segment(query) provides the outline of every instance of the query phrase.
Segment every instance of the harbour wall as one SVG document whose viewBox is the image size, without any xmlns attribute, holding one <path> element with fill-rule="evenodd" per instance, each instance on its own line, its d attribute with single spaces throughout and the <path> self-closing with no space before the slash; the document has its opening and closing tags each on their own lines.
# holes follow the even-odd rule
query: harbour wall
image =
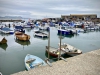
<svg viewBox="0 0 100 75">
<path fill-rule="evenodd" d="M 35 68 L 29 71 L 22 71 L 17 73 L 11 74 L 14 75 L 100 75 L 100 49 L 99 49 L 97 50 L 96 50 L 89 52 L 83 54 L 68 58 L 66 58 L 67 62 L 66 62 L 63 60 L 57 61 L 52 63 L 52 67 L 48 66 L 50 65 L 44 66 L 40 66 L 42 67 Z"/>
</svg>

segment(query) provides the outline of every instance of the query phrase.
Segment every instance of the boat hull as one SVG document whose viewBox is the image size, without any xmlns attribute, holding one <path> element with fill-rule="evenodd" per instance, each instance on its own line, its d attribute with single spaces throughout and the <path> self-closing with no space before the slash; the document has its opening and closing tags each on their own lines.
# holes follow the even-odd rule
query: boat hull
<svg viewBox="0 0 100 75">
<path fill-rule="evenodd" d="M 56 54 L 54 54 L 50 52 L 47 50 L 46 51 L 49 55 L 54 57 L 58 57 L 58 55 Z"/>
<path fill-rule="evenodd" d="M 22 35 L 23 33 L 24 32 L 17 31 L 16 30 L 15 35 Z"/>
<path fill-rule="evenodd" d="M 21 34 L 23 35 L 15 35 L 16 37 L 16 39 L 24 41 L 28 41 L 30 38 L 30 36 L 26 34 Z"/>
<path fill-rule="evenodd" d="M 0 44 L 4 44 L 8 42 L 7 41 L 5 37 L 0 41 Z"/>
<path fill-rule="evenodd" d="M 22 27 L 27 28 L 34 28 L 34 26 L 29 25 L 25 25 Z"/>
<path fill-rule="evenodd" d="M 59 50 L 60 49 L 56 49 L 52 47 L 51 46 L 49 50 L 48 51 L 48 46 L 46 46 L 46 51 L 50 56 L 57 57 L 61 55 L 62 56 L 63 55 L 65 55 L 65 52 L 63 51 L 62 50 L 60 55 Z"/>
<path fill-rule="evenodd" d="M 68 44 L 63 43 L 65 44 L 61 45 L 61 50 L 65 52 L 67 55 L 74 56 L 81 54 L 82 54 L 82 51 L 81 50 L 74 47 Z M 60 47 L 60 44 L 59 45 Z"/>
<path fill-rule="evenodd" d="M 69 30 L 68 31 L 66 30 L 62 30 L 58 29 L 58 34 L 67 35 L 73 35 L 74 34 L 73 31 Z"/>
<path fill-rule="evenodd" d="M 3 27 L 5 28 L 1 28 L 0 31 L 2 33 L 9 34 L 13 34 L 14 32 L 14 31 L 7 27 Z"/>
<path fill-rule="evenodd" d="M 47 34 L 39 31 L 35 31 L 34 33 L 34 37 L 35 36 L 42 38 L 47 38 L 49 36 Z"/>
<path fill-rule="evenodd" d="M 35 65 L 38 65 L 36 64 L 43 63 L 40 65 L 39 66 L 45 66 L 46 65 L 45 61 L 38 57 L 34 55 L 27 54 L 24 61 L 25 62 L 25 66 L 27 70 L 34 69 L 35 67 L 39 67 Z M 27 60 L 29 60 L 30 59 L 36 59 L 33 61 L 29 63 L 32 65 L 27 65 Z M 33 66 L 33 67 L 30 66 L 34 65 Z"/>
</svg>

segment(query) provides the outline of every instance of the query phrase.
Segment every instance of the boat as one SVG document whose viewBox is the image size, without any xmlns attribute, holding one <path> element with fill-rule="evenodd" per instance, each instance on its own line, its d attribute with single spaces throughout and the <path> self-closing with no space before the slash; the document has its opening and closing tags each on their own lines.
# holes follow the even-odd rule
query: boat
<svg viewBox="0 0 100 75">
<path fill-rule="evenodd" d="M 45 25 L 47 26 L 38 26 L 39 30 L 44 30 L 49 31 L 49 26 Z"/>
<path fill-rule="evenodd" d="M 28 71 L 37 67 L 42 66 L 46 66 L 47 65 L 44 60 L 43 60 L 40 58 L 34 55 L 28 54 L 27 54 L 24 61 L 25 62 L 25 66 Z"/>
<path fill-rule="evenodd" d="M 48 48 L 48 46 L 46 46 L 46 52 L 50 54 L 49 55 L 54 57 L 58 57 L 59 53 L 62 57 L 65 53 L 65 52 L 61 50 L 59 52 L 59 49 L 53 47 L 49 47 L 49 51 Z"/>
<path fill-rule="evenodd" d="M 89 26 L 85 28 L 85 29 L 89 31 L 89 30 L 92 31 L 99 30 L 99 26 Z"/>
<path fill-rule="evenodd" d="M 16 31 L 15 30 L 15 35 L 22 35 L 23 33 L 24 32 Z"/>
<path fill-rule="evenodd" d="M 5 37 L 1 37 L 0 35 L 0 44 L 4 44 L 7 43 L 7 39 Z"/>
<path fill-rule="evenodd" d="M 14 32 L 14 31 L 7 27 L 3 27 L 5 28 L 1 28 L 0 31 L 2 33 L 9 34 L 13 34 Z"/>
<path fill-rule="evenodd" d="M 48 46 L 46 46 L 46 52 L 48 53 L 48 57 L 47 60 L 46 60 L 49 65 L 52 66 L 49 61 L 49 57 L 50 59 L 49 55 L 50 56 L 56 57 L 57 60 L 57 57 L 59 61 L 61 59 L 64 60 L 66 63 L 66 59 L 63 58 L 63 55 L 65 55 L 65 52 L 61 50 L 61 45 L 59 49 L 57 49 L 53 47 L 50 46 L 50 30 L 48 36 L 49 37 L 48 42 Z M 61 37 L 60 39 L 60 44 L 61 42 Z"/>
<path fill-rule="evenodd" d="M 36 26 L 30 25 L 23 25 L 24 28 L 34 28 Z"/>
<path fill-rule="evenodd" d="M 86 31 L 84 29 L 80 28 L 75 28 L 74 31 L 75 29 L 77 33 L 84 33 Z"/>
<path fill-rule="evenodd" d="M 74 32 L 71 30 L 70 30 L 58 29 L 58 34 L 67 35 L 74 35 Z"/>
<path fill-rule="evenodd" d="M 52 22 L 50 22 L 49 26 L 51 27 L 55 27 L 55 24 Z"/>
<path fill-rule="evenodd" d="M 62 45 L 61 43 L 61 50 L 63 51 L 68 55 L 73 56 L 77 55 L 82 54 L 82 51 L 81 50 L 74 47 L 68 44 L 64 43 Z M 60 44 L 58 44 L 59 45 L 60 47 Z"/>
<path fill-rule="evenodd" d="M 24 23 L 25 21 L 26 20 L 22 20 L 21 23 Z"/>
<path fill-rule="evenodd" d="M 51 55 L 49 56 L 58 57 L 60 56 L 60 57 L 64 55 L 66 53 L 60 49 L 55 48 L 50 46 L 50 30 L 48 36 L 49 37 L 48 40 L 48 46 L 46 46 L 46 49 L 45 47 L 47 54 L 48 52 L 48 56 Z M 60 40 L 61 42 L 61 39 Z M 48 58 L 49 58 L 50 57 L 48 57 Z"/>
<path fill-rule="evenodd" d="M 30 35 L 24 34 L 20 35 L 15 35 L 16 37 L 16 39 L 24 41 L 28 41 L 30 39 Z"/>
<path fill-rule="evenodd" d="M 16 32 L 17 31 L 25 33 L 25 31 L 23 27 L 18 25 L 16 26 L 15 27 L 14 31 Z"/>
<path fill-rule="evenodd" d="M 35 27 L 34 24 L 35 23 L 29 22 L 26 23 L 22 26 L 25 28 L 34 28 Z"/>
<path fill-rule="evenodd" d="M 27 25 L 33 25 L 35 24 L 31 22 L 27 22 Z"/>
<path fill-rule="evenodd" d="M 47 38 L 48 36 L 49 35 L 40 31 L 34 31 L 34 36 L 40 37 L 43 38 Z"/>
<path fill-rule="evenodd" d="M 75 22 L 74 25 L 75 28 L 82 28 L 82 23 L 80 22 Z"/>
</svg>

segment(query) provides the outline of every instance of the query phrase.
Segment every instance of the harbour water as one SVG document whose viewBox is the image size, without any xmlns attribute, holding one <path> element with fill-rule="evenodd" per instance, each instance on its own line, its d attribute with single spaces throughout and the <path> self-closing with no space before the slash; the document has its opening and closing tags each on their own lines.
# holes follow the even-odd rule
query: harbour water
<svg viewBox="0 0 100 75">
<path fill-rule="evenodd" d="M 25 68 L 24 59 L 27 54 L 32 54 L 37 56 L 43 59 L 43 61 L 46 57 L 47 58 L 45 50 L 45 46 L 49 45 L 48 44 L 48 39 L 42 39 L 35 37 L 34 36 L 34 30 L 37 30 L 35 29 L 26 28 L 25 31 L 26 31 L 25 33 L 30 35 L 31 36 L 30 41 L 31 42 L 27 42 L 19 41 L 19 43 L 17 42 L 16 41 L 14 34 L 12 35 L 0 34 L 0 36 L 4 36 L 8 40 L 7 45 L 3 46 L 4 45 L 0 45 L 0 73 L 1 71 L 3 75 L 9 75 L 17 72 L 26 70 Z M 62 37 L 62 43 L 67 43 L 75 47 L 80 49 L 84 53 L 92 51 L 98 49 L 100 49 L 100 31 L 92 31 L 94 32 L 83 33 L 79 33 L 79 35 L 70 36 Z M 50 46 L 57 48 L 58 48 L 58 44 L 60 41 L 59 35 L 57 35 L 57 28 L 53 27 L 51 27 L 50 30 Z M 54 62 L 54 60 L 53 60 L 50 62 Z M 44 33 L 49 33 L 47 32 L 46 32 Z"/>
</svg>

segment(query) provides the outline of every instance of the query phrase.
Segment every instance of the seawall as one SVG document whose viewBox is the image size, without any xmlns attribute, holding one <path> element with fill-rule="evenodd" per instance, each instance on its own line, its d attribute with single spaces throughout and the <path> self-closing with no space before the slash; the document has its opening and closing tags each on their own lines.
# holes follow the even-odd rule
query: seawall
<svg viewBox="0 0 100 75">
<path fill-rule="evenodd" d="M 22 71 L 11 75 L 100 75 L 100 49 L 98 50 L 96 50 L 89 52 L 79 55 L 65 59 L 68 61 L 66 62 L 63 60 L 62 60 L 55 62 L 52 63 L 52 67 L 48 66 L 48 65 L 46 66 L 35 68 L 29 71 Z"/>
</svg>

